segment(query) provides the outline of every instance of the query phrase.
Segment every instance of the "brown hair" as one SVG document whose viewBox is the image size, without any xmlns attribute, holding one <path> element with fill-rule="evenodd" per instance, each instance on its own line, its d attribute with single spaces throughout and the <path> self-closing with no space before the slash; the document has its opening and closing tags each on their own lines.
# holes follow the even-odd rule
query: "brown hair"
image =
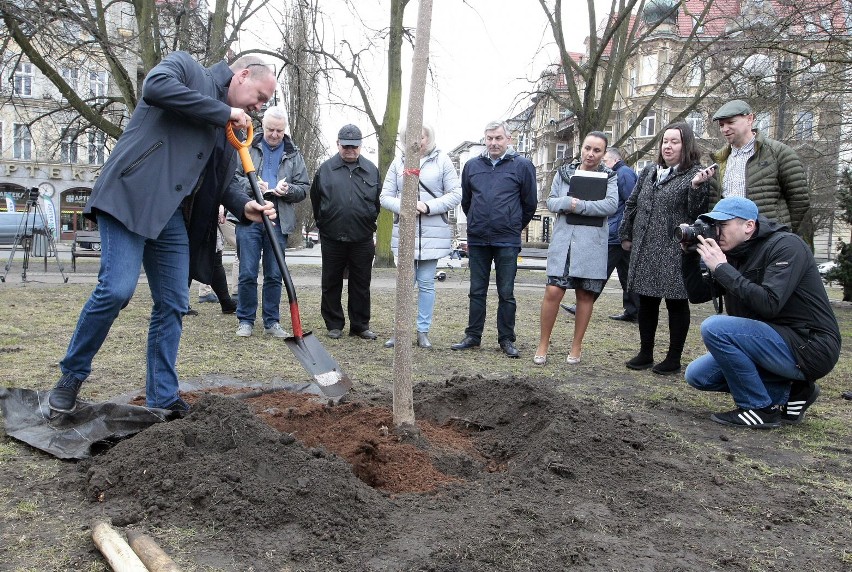
<svg viewBox="0 0 852 572">
<path fill-rule="evenodd" d="M 686 122 L 681 121 L 668 124 L 661 132 L 659 149 L 656 163 L 661 166 L 666 166 L 661 150 L 662 144 L 662 140 L 667 130 L 678 130 L 680 134 L 682 145 L 679 167 L 680 171 L 686 170 L 700 163 L 700 152 L 697 146 L 693 130 Z"/>
</svg>

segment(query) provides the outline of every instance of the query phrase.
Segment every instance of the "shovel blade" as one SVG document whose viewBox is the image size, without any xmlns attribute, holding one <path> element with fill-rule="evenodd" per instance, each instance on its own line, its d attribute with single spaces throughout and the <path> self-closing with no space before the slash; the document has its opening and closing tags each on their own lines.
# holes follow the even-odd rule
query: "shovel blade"
<svg viewBox="0 0 852 572">
<path fill-rule="evenodd" d="M 327 397 L 339 397 L 347 393 L 352 387 L 351 379 L 341 370 L 338 364 L 311 332 L 305 332 L 302 337 L 289 337 L 284 340 L 286 344 L 306 370 L 313 376 L 313 381 Z"/>
</svg>

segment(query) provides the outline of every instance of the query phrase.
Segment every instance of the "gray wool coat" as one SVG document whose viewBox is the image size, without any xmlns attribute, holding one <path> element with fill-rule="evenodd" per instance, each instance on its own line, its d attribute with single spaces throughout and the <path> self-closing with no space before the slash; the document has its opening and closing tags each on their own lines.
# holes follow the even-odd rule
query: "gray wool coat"
<svg viewBox="0 0 852 572">
<path fill-rule="evenodd" d="M 566 260 L 571 252 L 568 276 L 575 278 L 606 279 L 609 227 L 605 220 L 603 226 L 592 226 L 568 224 L 561 212 L 570 210 L 572 198 L 568 196 L 570 191 L 570 179 L 578 165 L 572 165 L 561 168 L 554 178 L 547 204 L 549 210 L 557 214 L 551 242 L 548 249 L 546 272 L 548 276 L 563 276 Z M 614 214 L 618 208 L 618 187 L 617 174 L 601 164 L 599 170 L 608 174 L 606 198 L 595 201 L 580 201 L 575 213 L 588 216 L 602 216 L 607 217 Z M 569 178 L 567 183 L 563 178 Z"/>
<path fill-rule="evenodd" d="M 657 164 L 651 164 L 643 170 L 633 192 L 627 202 L 619 234 L 622 241 L 632 241 L 627 289 L 637 294 L 670 299 L 688 299 L 681 271 L 681 248 L 674 238 L 674 231 L 682 223 L 693 224 L 700 214 L 707 212 L 710 185 L 706 182 L 695 190 L 690 183 L 702 166 L 696 165 L 684 172 L 674 172 L 661 183 L 657 181 Z"/>
<path fill-rule="evenodd" d="M 437 149 L 420 159 L 420 181 L 434 193 L 435 198 L 422 186 L 418 185 L 418 200 L 424 202 L 429 208 L 429 214 L 420 214 L 417 218 L 417 227 L 415 231 L 415 260 L 435 260 L 449 255 L 452 249 L 452 230 L 448 223 L 448 212 L 456 207 L 461 201 L 461 185 L 455 168 L 448 156 Z M 388 171 L 381 191 L 380 200 L 382 207 L 398 215 L 401 207 L 401 196 L 404 184 L 404 161 L 401 156 L 393 162 Z M 392 248 L 394 255 L 398 257 L 399 224 L 396 218 L 392 233 Z"/>
</svg>

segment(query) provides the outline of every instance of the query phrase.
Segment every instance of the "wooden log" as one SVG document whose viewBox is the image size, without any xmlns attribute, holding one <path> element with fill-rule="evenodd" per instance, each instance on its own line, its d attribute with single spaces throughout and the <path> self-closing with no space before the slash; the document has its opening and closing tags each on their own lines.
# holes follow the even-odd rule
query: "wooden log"
<svg viewBox="0 0 852 572">
<path fill-rule="evenodd" d="M 150 572 L 180 572 L 180 568 L 160 547 L 153 538 L 141 532 L 133 530 L 128 530 L 126 534 L 131 548 L 146 566 Z"/>
<path fill-rule="evenodd" d="M 92 535 L 93 541 L 110 565 L 114 572 L 149 572 L 147 568 L 127 543 L 110 524 L 104 521 L 94 521 L 92 528 Z"/>
</svg>

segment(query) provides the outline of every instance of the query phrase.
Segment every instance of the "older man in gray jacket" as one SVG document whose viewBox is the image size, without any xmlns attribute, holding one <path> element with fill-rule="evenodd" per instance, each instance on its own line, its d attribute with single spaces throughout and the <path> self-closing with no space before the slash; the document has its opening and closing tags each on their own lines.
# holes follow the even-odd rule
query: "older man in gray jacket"
<svg viewBox="0 0 852 572">
<path fill-rule="evenodd" d="M 275 217 L 274 206 L 261 207 L 232 182 L 236 165 L 221 133 L 228 124 L 239 130 L 251 124 L 247 111 L 258 110 L 273 94 L 276 84 L 273 72 L 259 58 L 247 56 L 228 66 L 224 61 L 205 69 L 184 52 L 174 52 L 161 61 L 145 78 L 141 99 L 96 183 L 83 214 L 97 221 L 102 240 L 101 263 L 98 284 L 81 313 L 64 359 L 59 363 L 63 375 L 49 396 L 49 407 L 58 412 L 73 412 L 80 387 L 91 371 L 91 363 L 119 312 L 127 305 L 137 286 L 140 266 L 144 266 L 153 302 L 148 337 L 146 392 L 147 406 L 183 411 L 189 407 L 179 396 L 176 363 L 182 327 L 182 316 L 188 310 L 189 296 L 190 254 L 192 247 L 186 226 L 194 211 L 211 210 L 200 214 L 203 229 L 209 227 L 219 202 L 246 220 L 261 220 L 261 212 Z"/>
</svg>

